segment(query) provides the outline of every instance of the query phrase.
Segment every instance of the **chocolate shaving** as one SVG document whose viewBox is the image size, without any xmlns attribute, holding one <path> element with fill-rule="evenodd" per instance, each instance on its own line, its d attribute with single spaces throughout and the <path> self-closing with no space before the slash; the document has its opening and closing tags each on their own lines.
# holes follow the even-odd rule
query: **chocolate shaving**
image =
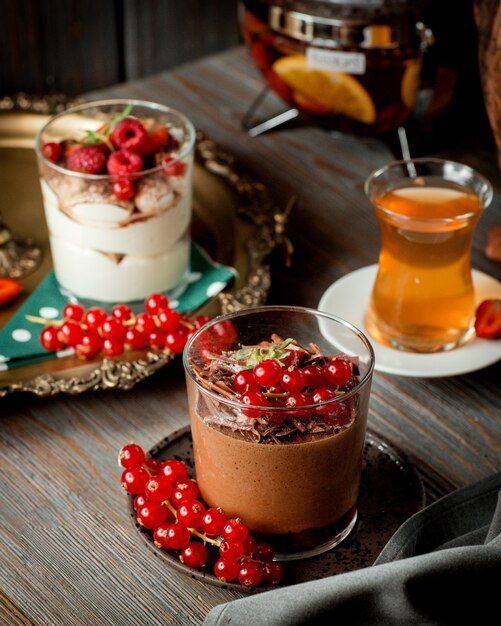
<svg viewBox="0 0 501 626">
<path fill-rule="evenodd" d="M 259 417 L 247 416 L 235 406 L 228 406 L 223 402 L 215 406 L 199 406 L 197 411 L 203 421 L 217 429 L 232 432 L 249 442 L 277 445 L 304 440 L 310 437 L 337 433 L 350 426 L 356 417 L 356 406 L 357 400 L 355 395 L 350 406 L 350 420 L 348 424 L 329 423 L 320 416 L 313 415 L 307 420 L 303 416 L 287 414 L 285 421 L 279 424 L 271 422 L 269 418 L 276 414 L 271 406 Z M 236 374 L 246 367 L 245 361 L 232 358 L 237 350 L 219 354 L 203 354 L 207 360 L 201 364 L 196 363 L 193 359 L 189 359 L 190 368 L 197 381 L 206 389 L 228 400 L 239 403 L 241 395 L 234 390 L 233 383 Z M 325 355 L 315 343 L 309 343 L 306 349 L 293 340 L 284 348 L 289 354 L 293 353 L 292 364 L 303 366 L 313 363 L 323 364 L 334 358 L 343 358 L 351 363 L 354 376 L 338 394 L 341 395 L 353 388 L 356 383 L 356 378 L 359 374 L 359 359 L 345 354 Z M 271 341 L 263 341 L 255 346 L 241 346 L 240 350 L 253 347 L 266 348 L 278 346 L 284 342 L 283 338 L 274 332 L 271 336 Z"/>
</svg>

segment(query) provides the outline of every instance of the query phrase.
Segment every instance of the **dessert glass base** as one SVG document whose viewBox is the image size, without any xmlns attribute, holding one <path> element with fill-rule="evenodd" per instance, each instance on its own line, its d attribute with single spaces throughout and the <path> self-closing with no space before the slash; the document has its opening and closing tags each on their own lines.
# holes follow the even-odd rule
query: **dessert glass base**
<svg viewBox="0 0 501 626">
<path fill-rule="evenodd" d="M 257 538 L 261 541 L 271 543 L 276 551 L 275 560 L 280 561 L 291 561 L 308 558 L 320 555 L 331 550 L 345 540 L 355 527 L 358 515 L 357 507 L 353 506 L 348 512 L 339 519 L 336 523 L 323 528 L 315 528 L 301 533 L 285 535 L 259 535 L 259 533 L 254 533 Z M 323 535 L 328 539 L 321 543 Z"/>
<path fill-rule="evenodd" d="M 92 306 L 98 306 L 104 309 L 105 311 L 110 312 L 114 305 L 118 303 L 118 300 L 106 301 L 84 298 L 76 294 L 70 289 L 66 288 L 58 282 L 59 292 L 71 303 L 79 303 L 87 309 Z M 163 293 L 168 298 L 170 302 L 177 300 L 186 289 L 190 283 L 190 269 L 188 267 L 178 284 L 170 290 L 158 290 L 159 293 Z M 144 298 L 139 299 L 127 300 L 126 303 L 134 312 L 141 311 L 144 307 Z M 155 293 L 154 289 L 151 293 Z"/>
</svg>

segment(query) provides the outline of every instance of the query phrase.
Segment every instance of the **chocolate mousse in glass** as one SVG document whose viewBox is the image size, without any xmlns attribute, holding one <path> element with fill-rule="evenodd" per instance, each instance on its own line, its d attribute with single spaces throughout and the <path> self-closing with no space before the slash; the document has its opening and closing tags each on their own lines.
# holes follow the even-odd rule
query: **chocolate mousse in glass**
<svg viewBox="0 0 501 626">
<path fill-rule="evenodd" d="M 362 332 L 343 320 L 315 310 L 288 306 L 266 306 L 241 311 L 216 318 L 199 329 L 188 342 L 184 354 L 196 476 L 202 497 L 209 506 L 219 506 L 228 516 L 239 517 L 262 540 L 272 542 L 279 560 L 298 559 L 326 552 L 344 539 L 354 527 L 357 517 L 357 503 L 374 360 L 373 348 Z"/>
<path fill-rule="evenodd" d="M 135 100 L 105 100 L 86 103 L 67 110 L 51 118 L 38 133 L 36 143 L 43 199 L 55 274 L 62 291 L 75 299 L 108 302 L 128 302 L 142 299 L 154 292 L 178 293 L 187 283 L 190 252 L 189 229 L 192 207 L 192 178 L 195 131 L 190 121 L 181 113 L 160 104 Z"/>
</svg>

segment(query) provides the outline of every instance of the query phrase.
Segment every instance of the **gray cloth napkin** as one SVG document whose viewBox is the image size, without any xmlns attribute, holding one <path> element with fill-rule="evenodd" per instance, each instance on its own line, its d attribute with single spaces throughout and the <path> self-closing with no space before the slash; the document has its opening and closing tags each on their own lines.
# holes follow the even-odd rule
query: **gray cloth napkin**
<svg viewBox="0 0 501 626">
<path fill-rule="evenodd" d="M 320 580 L 285 587 L 236 600 L 214 607 L 207 615 L 203 626 L 243 625 L 288 626 L 323 623 L 328 619 L 333 623 L 351 625 L 416 625 L 501 624 L 501 472 L 447 495 L 413 516 L 400 527 L 387 544 L 373 566 Z"/>
</svg>

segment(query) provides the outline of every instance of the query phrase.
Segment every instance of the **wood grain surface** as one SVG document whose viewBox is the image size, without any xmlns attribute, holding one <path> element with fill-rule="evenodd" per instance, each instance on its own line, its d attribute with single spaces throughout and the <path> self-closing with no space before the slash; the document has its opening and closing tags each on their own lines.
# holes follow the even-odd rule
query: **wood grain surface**
<svg viewBox="0 0 501 626">
<path fill-rule="evenodd" d="M 0 607 L 2 623 L 75 626 L 122 625 L 200 625 L 211 606 L 244 594 L 207 585 L 172 570 L 153 556 L 131 529 L 125 497 L 120 487 L 116 453 L 123 444 L 133 440 L 148 448 L 189 421 L 181 362 L 179 358 L 129 392 L 107 391 L 46 399 L 14 394 L 0 401 L 0 458 L 1 522 L 0 587 L 4 595 Z M 299 196 L 287 229 L 295 247 L 292 267 L 286 268 L 279 252 L 272 257 L 273 281 L 269 301 L 315 307 L 326 288 L 344 274 L 377 261 L 379 238 L 376 221 L 363 192 L 363 182 L 370 171 L 393 157 L 383 141 L 340 136 L 305 124 L 295 125 L 252 139 L 241 128 L 241 119 L 263 85 L 245 50 L 239 47 L 173 71 L 89 94 L 155 100 L 183 110 L 203 132 L 234 154 L 240 165 L 270 188 L 274 198 L 284 205 L 291 196 Z M 501 425 L 500 364 L 463 376 L 431 379 L 374 374 L 369 427 L 401 450 L 425 474 L 429 474 L 438 486 L 437 493 L 473 482 L 501 469 Z M 501 181 L 493 145 L 463 145 L 459 130 L 456 141 L 438 154 L 471 164 L 488 177 L 495 187 L 495 199 L 478 226 L 473 245 L 473 266 L 501 279 L 501 267 L 483 255 L 488 228 L 501 222 Z M 280 110 L 281 104 L 271 95 L 263 106 L 262 115 Z"/>
</svg>

